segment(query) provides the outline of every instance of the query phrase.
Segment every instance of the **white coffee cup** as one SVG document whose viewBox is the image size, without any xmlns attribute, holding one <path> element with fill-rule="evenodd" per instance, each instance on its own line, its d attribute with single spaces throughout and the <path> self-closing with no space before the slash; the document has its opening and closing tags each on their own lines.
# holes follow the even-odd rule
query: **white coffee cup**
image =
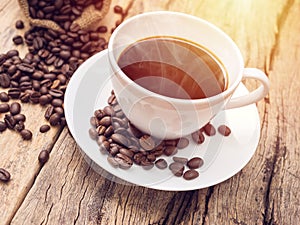
<svg viewBox="0 0 300 225">
<path fill-rule="evenodd" d="M 161 11 L 138 14 L 126 20 L 119 26 L 115 30 L 112 35 L 108 47 L 108 53 L 111 70 L 113 74 L 112 85 L 118 101 L 123 111 L 132 124 L 142 131 L 146 133 L 162 139 L 172 139 L 181 137 L 192 133 L 205 125 L 222 110 L 245 106 L 257 102 L 266 96 L 269 90 L 269 81 L 266 75 L 260 70 L 253 68 L 244 68 L 244 62 L 240 51 L 236 45 L 228 35 L 214 25 L 204 20 L 197 17 L 177 12 Z M 178 99 L 165 96 L 149 91 L 136 83 L 125 74 L 118 65 L 118 60 L 121 54 L 127 47 L 136 42 L 143 39 L 156 36 L 168 36 L 180 38 L 196 43 L 203 46 L 215 55 L 222 63 L 227 72 L 228 80 L 227 89 L 221 93 L 211 97 L 200 99 Z M 231 98 L 241 81 L 246 78 L 250 78 L 259 81 L 262 85 L 258 88 L 250 93 L 240 97 Z"/>
</svg>

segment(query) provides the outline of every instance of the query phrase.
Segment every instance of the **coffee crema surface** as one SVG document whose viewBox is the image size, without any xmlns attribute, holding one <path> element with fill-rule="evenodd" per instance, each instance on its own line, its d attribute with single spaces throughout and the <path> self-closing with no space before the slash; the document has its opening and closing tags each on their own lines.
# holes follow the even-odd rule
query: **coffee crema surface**
<svg viewBox="0 0 300 225">
<path fill-rule="evenodd" d="M 140 40 L 127 47 L 121 54 L 118 60 L 118 64 L 122 71 L 132 80 L 141 86 L 151 91 L 164 96 L 181 99 L 201 99 L 213 96 L 222 93 L 227 87 L 227 74 L 225 69 L 220 61 L 213 54 L 203 47 L 187 40 L 175 37 L 160 36 L 156 36 Z"/>
</svg>

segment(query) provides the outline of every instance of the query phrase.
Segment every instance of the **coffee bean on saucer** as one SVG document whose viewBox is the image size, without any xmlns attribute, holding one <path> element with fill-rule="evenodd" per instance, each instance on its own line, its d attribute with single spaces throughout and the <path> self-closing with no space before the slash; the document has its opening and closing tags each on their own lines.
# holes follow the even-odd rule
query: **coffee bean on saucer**
<svg viewBox="0 0 300 225">
<path fill-rule="evenodd" d="M 206 135 L 211 136 L 215 135 L 216 134 L 216 130 L 212 124 L 209 123 L 204 126 L 204 131 Z"/>
<path fill-rule="evenodd" d="M 170 164 L 169 167 L 169 168 L 174 175 L 179 177 L 183 175 L 184 168 L 184 164 L 178 162 L 174 162 Z"/>
<path fill-rule="evenodd" d="M 167 168 L 168 164 L 167 164 L 166 160 L 161 158 L 162 159 L 159 159 L 156 161 L 155 162 L 156 167 L 160 169 L 164 169 Z"/>
<path fill-rule="evenodd" d="M 39 130 L 41 133 L 44 133 L 50 130 L 50 126 L 48 125 L 42 125 Z"/>
<path fill-rule="evenodd" d="M 192 180 L 198 177 L 199 175 L 199 174 L 196 170 L 192 169 L 189 169 L 191 170 L 187 170 L 183 175 L 183 178 L 186 180 Z"/>
<path fill-rule="evenodd" d="M 127 145 L 129 144 L 127 138 L 121 134 L 115 134 L 117 133 L 113 134 L 112 135 L 111 137 L 112 139 L 115 143 L 125 146 L 129 146 Z"/>
<path fill-rule="evenodd" d="M 188 146 L 189 144 L 189 140 L 188 139 L 183 137 L 184 138 L 180 138 L 177 143 L 177 145 L 176 145 L 178 149 L 182 149 Z"/>
<path fill-rule="evenodd" d="M 195 157 L 191 159 L 187 162 L 187 166 L 191 169 L 195 169 L 200 168 L 203 164 L 203 159 L 199 157 Z"/>
<path fill-rule="evenodd" d="M 21 135 L 24 140 L 30 140 L 32 137 L 32 132 L 31 131 L 27 129 L 23 129 L 20 133 Z"/>
<path fill-rule="evenodd" d="M 0 181 L 4 182 L 8 182 L 10 180 L 11 176 L 9 172 L 3 168 L 0 168 Z"/>
<path fill-rule="evenodd" d="M 148 151 L 154 149 L 155 145 L 155 141 L 154 140 L 151 136 L 148 135 L 144 135 L 139 139 L 139 143 L 144 150 Z"/>
<path fill-rule="evenodd" d="M 133 164 L 132 158 L 131 160 L 128 156 L 127 156 L 121 153 L 117 153 L 119 154 L 116 154 L 115 161 L 117 161 L 117 164 L 118 162 L 120 168 L 125 169 L 126 169 L 130 168 Z"/>
<path fill-rule="evenodd" d="M 202 144 L 205 140 L 205 137 L 202 132 L 198 131 L 197 131 L 193 133 L 192 134 L 192 138 L 194 142 L 198 144 Z"/>
<path fill-rule="evenodd" d="M 183 157 L 178 157 L 174 156 L 173 159 L 174 162 L 178 162 L 183 164 L 186 165 L 188 161 L 188 159 Z"/>
<path fill-rule="evenodd" d="M 115 159 L 114 157 L 110 156 L 109 157 L 108 155 L 107 160 L 111 166 L 115 167 L 115 168 L 119 166 L 119 164 Z"/>
<path fill-rule="evenodd" d="M 218 127 L 218 131 L 221 135 L 225 136 L 229 136 L 231 134 L 231 130 L 228 126 L 224 125 L 222 125 Z"/>
<path fill-rule="evenodd" d="M 176 147 L 174 146 L 166 146 L 166 148 L 164 149 L 164 153 L 167 157 L 168 156 L 174 155 L 178 152 Z"/>
<path fill-rule="evenodd" d="M 49 152 L 46 150 L 42 150 L 39 154 L 38 159 L 41 164 L 45 164 L 49 159 Z"/>
</svg>

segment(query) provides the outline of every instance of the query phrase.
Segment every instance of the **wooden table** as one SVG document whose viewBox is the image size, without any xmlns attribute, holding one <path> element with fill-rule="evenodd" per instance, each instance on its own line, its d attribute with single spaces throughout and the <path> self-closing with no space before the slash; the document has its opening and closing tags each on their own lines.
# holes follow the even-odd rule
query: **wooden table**
<svg viewBox="0 0 300 225">
<path fill-rule="evenodd" d="M 112 7 L 117 4 L 128 10 L 128 17 L 143 12 L 157 10 L 165 10 L 180 11 L 201 17 L 217 25 L 232 37 L 241 50 L 247 67 L 256 67 L 264 70 L 271 82 L 271 88 L 268 96 L 257 104 L 261 121 L 261 136 L 257 150 L 250 162 L 235 176 L 219 184 L 205 189 L 183 192 L 175 192 L 159 191 L 136 186 L 119 184 L 104 178 L 94 171 L 84 159 L 75 142 L 69 133 L 67 126 L 63 129 L 53 128 L 46 134 L 39 133 L 39 127 L 45 122 L 43 116 L 45 108 L 30 104 L 23 104 L 23 111 L 27 117 L 26 126 L 33 131 L 33 139 L 29 141 L 22 141 L 20 136 L 10 130 L 0 134 L 0 168 L 6 168 L 12 175 L 11 181 L 7 183 L 0 183 L 0 224 L 146 224 L 238 224 L 242 225 L 257 224 L 299 224 L 300 218 L 300 94 L 300 24 L 299 20 L 300 10 L 300 0 L 272 0 L 267 1 L 255 0 L 170 0 L 166 1 L 158 0 L 152 1 L 134 0 L 113 0 Z M 1 24 L 0 28 L 1 52 L 16 48 L 10 40 L 15 34 L 25 32 L 14 29 L 14 24 L 17 19 L 26 20 L 21 12 L 16 0 L 1 0 L 0 5 Z M 44 166 L 40 166 L 37 159 L 39 153 L 43 148 L 51 151 L 49 160 Z M 102 23 L 112 27 L 118 16 L 110 12 Z M 256 87 L 257 83 L 247 82 L 246 86 L 250 89 Z M 21 53 L 25 53 L 26 47 L 16 47 Z"/>
</svg>

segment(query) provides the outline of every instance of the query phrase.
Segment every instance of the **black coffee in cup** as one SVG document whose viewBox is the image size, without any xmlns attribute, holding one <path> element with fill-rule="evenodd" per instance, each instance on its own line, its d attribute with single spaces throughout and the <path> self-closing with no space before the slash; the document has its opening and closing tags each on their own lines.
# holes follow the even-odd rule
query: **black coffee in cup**
<svg viewBox="0 0 300 225">
<path fill-rule="evenodd" d="M 183 99 L 200 99 L 210 97 L 218 94 L 226 90 L 228 81 L 226 71 L 219 59 L 208 50 L 202 46 L 187 40 L 175 37 L 161 36 L 151 37 L 137 41 L 126 48 L 121 54 L 118 60 L 118 65 L 127 76 L 141 86 L 153 92 L 169 97 Z"/>
</svg>

